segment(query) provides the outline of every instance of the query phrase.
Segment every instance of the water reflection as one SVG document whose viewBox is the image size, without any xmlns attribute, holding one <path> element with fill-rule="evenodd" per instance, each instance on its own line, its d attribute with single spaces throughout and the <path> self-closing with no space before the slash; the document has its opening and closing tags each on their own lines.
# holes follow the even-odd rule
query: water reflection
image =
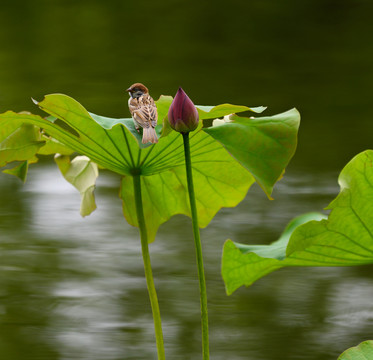
<svg viewBox="0 0 373 360">
<path fill-rule="evenodd" d="M 2 198 L 0 210 L 1 217 L 0 286 L 1 352 L 9 359 L 155 359 L 153 326 L 143 273 L 141 254 L 137 231 L 122 219 L 120 199 L 116 196 L 119 177 L 105 173 L 100 175 L 97 192 L 98 210 L 84 219 L 79 216 L 79 195 L 71 185 L 65 182 L 55 166 L 45 164 L 31 170 L 28 183 L 23 187 L 9 176 L 3 176 L 0 183 Z M 268 243 L 276 239 L 288 221 L 298 214 L 323 208 L 337 193 L 336 173 L 308 175 L 290 171 L 276 189 L 274 201 L 269 202 L 257 185 L 252 188 L 247 199 L 234 209 L 223 209 L 208 228 L 202 231 L 210 311 L 212 356 L 216 359 L 254 359 L 265 360 L 281 358 L 292 359 L 323 359 L 335 356 L 346 348 L 370 336 L 373 316 L 372 294 L 373 282 L 365 268 L 336 268 L 284 269 L 267 277 L 248 289 L 241 289 L 227 298 L 220 274 L 220 259 L 222 246 L 226 238 L 249 243 Z M 198 286 L 189 219 L 178 215 L 160 228 L 156 242 L 151 245 L 152 260 L 163 320 L 167 356 L 173 359 L 194 359 L 200 357 L 200 331 Z"/>
</svg>

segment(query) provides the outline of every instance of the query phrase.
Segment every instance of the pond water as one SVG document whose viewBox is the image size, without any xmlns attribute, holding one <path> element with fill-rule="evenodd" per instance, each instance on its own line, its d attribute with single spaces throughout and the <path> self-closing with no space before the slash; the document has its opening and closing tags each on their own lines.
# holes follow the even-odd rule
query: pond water
<svg viewBox="0 0 373 360">
<path fill-rule="evenodd" d="M 16 0 L 2 4 L 0 63 L 0 104 L 3 109 L 39 111 L 31 104 L 30 97 L 41 99 L 46 93 L 61 92 L 73 96 L 92 112 L 113 117 L 129 117 L 124 91 L 132 82 L 141 81 L 147 84 L 155 98 L 162 94 L 174 94 L 180 84 L 197 104 L 212 105 L 226 102 L 252 106 L 269 105 L 269 115 L 297 106 L 302 115 L 298 150 L 284 177 L 275 188 L 273 201 L 269 201 L 257 185 L 253 185 L 244 201 L 234 209 L 222 209 L 202 234 L 207 279 L 212 359 L 295 360 L 317 360 L 334 359 L 347 348 L 373 337 L 373 267 L 285 269 L 272 274 L 253 285 L 226 296 L 220 273 L 222 245 L 227 238 L 244 243 L 267 244 L 275 240 L 293 217 L 308 211 L 321 211 L 339 192 L 337 177 L 343 166 L 357 153 L 372 146 L 371 101 L 373 90 L 372 2 L 368 1 L 259 1 L 226 3 L 218 0 L 213 7 L 201 2 L 177 3 L 173 1 L 135 3 L 112 0 L 107 2 L 88 0 L 78 2 L 37 0 L 32 3 Z M 156 359 L 153 325 L 144 276 L 138 231 L 124 221 L 118 196 L 119 176 L 101 171 L 97 188 L 97 211 L 84 219 L 79 216 L 80 198 L 75 189 L 62 178 L 52 160 L 45 160 L 31 167 L 26 185 L 8 175 L 0 174 L 0 352 L 5 360 L 85 360 Z M 161 227 L 150 251 L 163 322 L 167 359 L 200 359 L 200 326 L 198 285 L 190 219 L 177 215 Z"/>
<path fill-rule="evenodd" d="M 84 219 L 79 216 L 79 194 L 64 180 L 56 167 L 45 164 L 31 170 L 27 186 L 23 186 L 15 179 L 5 177 L 1 183 L 1 237 L 0 268 L 1 324 L 0 331 L 2 352 L 10 359 L 155 359 L 153 325 L 143 272 L 140 246 L 137 230 L 126 223 L 121 214 L 121 203 L 117 195 L 118 177 L 105 173 L 100 176 L 97 191 L 98 209 L 90 216 Z M 268 201 L 258 186 L 254 185 L 247 198 L 236 209 L 224 209 L 202 233 L 208 290 L 212 357 L 216 359 L 325 359 L 370 336 L 373 322 L 373 280 L 370 267 L 285 269 L 271 275 L 247 289 L 241 289 L 231 296 L 226 296 L 220 273 L 220 260 L 223 243 L 227 238 L 248 243 L 268 243 L 276 239 L 290 219 L 300 213 L 323 208 L 337 193 L 336 173 L 325 173 L 315 177 L 294 171 L 289 173 L 278 185 L 273 203 Z M 150 247 L 155 278 L 163 320 L 166 351 L 170 359 L 198 359 L 200 352 L 199 297 L 193 244 L 189 218 L 177 216 L 160 228 L 156 241 Z"/>
</svg>

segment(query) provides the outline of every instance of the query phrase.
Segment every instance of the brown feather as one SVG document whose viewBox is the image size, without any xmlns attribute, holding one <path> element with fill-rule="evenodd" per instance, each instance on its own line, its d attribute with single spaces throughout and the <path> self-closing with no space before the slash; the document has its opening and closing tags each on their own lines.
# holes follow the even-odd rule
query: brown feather
<svg viewBox="0 0 373 360">
<path fill-rule="evenodd" d="M 147 128 L 143 128 L 143 134 L 142 143 L 145 144 L 149 142 L 154 143 L 158 143 L 158 139 L 154 128 L 153 127 L 149 127 Z"/>
</svg>

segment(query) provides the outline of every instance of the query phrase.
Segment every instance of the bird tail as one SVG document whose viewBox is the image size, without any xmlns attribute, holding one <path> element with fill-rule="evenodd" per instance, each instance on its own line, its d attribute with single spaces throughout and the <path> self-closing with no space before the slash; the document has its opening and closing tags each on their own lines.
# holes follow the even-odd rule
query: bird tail
<svg viewBox="0 0 373 360">
<path fill-rule="evenodd" d="M 150 126 L 146 128 L 143 128 L 143 132 L 142 143 L 145 144 L 149 142 L 153 143 L 158 143 L 158 139 L 154 128 L 151 126 Z"/>
</svg>

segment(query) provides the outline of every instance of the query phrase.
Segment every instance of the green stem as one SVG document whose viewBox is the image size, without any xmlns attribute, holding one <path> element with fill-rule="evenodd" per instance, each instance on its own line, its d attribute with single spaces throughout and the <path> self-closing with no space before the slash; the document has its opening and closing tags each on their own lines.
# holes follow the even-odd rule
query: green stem
<svg viewBox="0 0 373 360">
<path fill-rule="evenodd" d="M 191 211 L 195 245 L 197 261 L 199 282 L 200 294 L 202 325 L 202 337 L 203 359 L 208 360 L 209 358 L 209 345 L 208 322 L 207 299 L 206 285 L 203 262 L 202 249 L 199 230 L 196 204 L 193 181 L 192 172 L 189 137 L 189 132 L 185 133 L 182 133 L 184 143 L 184 147 L 186 170 L 188 188 Z"/>
<path fill-rule="evenodd" d="M 152 273 L 148 244 L 148 239 L 142 200 L 141 185 L 141 174 L 134 174 L 133 177 L 136 211 L 140 233 L 141 240 L 142 254 L 143 258 L 146 281 L 151 305 L 153 316 L 158 356 L 158 360 L 164 360 L 165 356 L 160 311 Z"/>
</svg>

